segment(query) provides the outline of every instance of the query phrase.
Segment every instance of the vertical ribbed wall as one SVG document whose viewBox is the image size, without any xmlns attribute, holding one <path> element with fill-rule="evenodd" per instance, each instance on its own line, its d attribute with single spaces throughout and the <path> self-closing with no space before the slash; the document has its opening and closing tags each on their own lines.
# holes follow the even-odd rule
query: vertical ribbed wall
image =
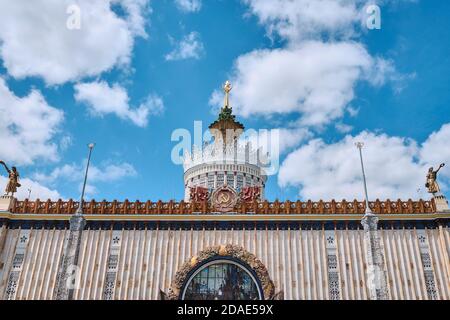
<svg viewBox="0 0 450 320">
<path fill-rule="evenodd" d="M 159 299 L 159 290 L 167 291 L 174 276 L 181 264 L 191 256 L 212 245 L 227 244 L 237 244 L 254 254 L 266 265 L 277 291 L 283 290 L 285 299 L 329 299 L 325 230 L 258 230 L 147 230 L 122 230 L 114 299 Z M 385 259 L 390 295 L 392 299 L 428 299 L 416 229 L 381 229 L 380 233 Z M 30 235 L 14 299 L 52 299 L 58 266 L 66 230 L 50 229 L 32 229 Z M 83 232 L 79 261 L 81 268 L 80 288 L 75 294 L 76 299 L 103 299 L 103 294 L 113 230 L 87 230 Z M 367 299 L 363 235 L 363 230 L 335 230 L 335 237 L 341 299 Z M 450 234 L 448 226 L 425 230 L 439 299 L 450 299 L 449 276 Z M 0 230 L 0 275 L 0 298 L 4 298 L 9 274 L 12 268 L 14 255 L 21 229 L 7 230 L 3 226 Z"/>
</svg>

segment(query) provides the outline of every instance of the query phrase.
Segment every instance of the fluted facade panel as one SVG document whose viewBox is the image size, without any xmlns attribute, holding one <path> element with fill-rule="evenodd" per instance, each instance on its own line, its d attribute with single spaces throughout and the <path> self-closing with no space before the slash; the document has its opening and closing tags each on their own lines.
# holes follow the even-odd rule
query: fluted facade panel
<svg viewBox="0 0 450 320">
<path fill-rule="evenodd" d="M 114 233 L 121 235 L 113 299 L 160 299 L 160 290 L 167 292 L 177 271 L 187 259 L 208 247 L 224 244 L 235 244 L 241 246 L 261 260 L 267 269 L 277 292 L 283 291 L 285 299 L 330 299 L 329 280 L 329 247 L 327 247 L 330 231 L 304 228 L 294 229 L 287 228 L 223 230 L 215 229 L 123 229 L 118 231 L 87 228 L 82 235 L 79 262 L 79 289 L 75 291 L 75 299 L 104 299 L 109 257 Z M 450 299 L 449 276 L 450 232 L 447 226 L 433 229 L 379 229 L 384 258 L 390 299 L 431 299 L 434 282 L 437 299 Z M 5 299 L 10 273 L 15 269 L 20 270 L 17 283 L 11 296 L 15 299 L 53 299 L 58 266 L 67 230 L 54 228 L 37 228 L 29 230 L 29 237 L 21 267 L 14 266 L 15 254 L 24 230 L 1 227 L 0 232 L 0 266 L 0 297 Z M 338 229 L 331 232 L 336 249 L 339 299 L 368 299 L 363 231 L 359 229 Z M 430 259 L 431 269 L 423 265 L 428 253 Z M 425 239 L 419 237 L 418 233 L 425 235 Z"/>
</svg>

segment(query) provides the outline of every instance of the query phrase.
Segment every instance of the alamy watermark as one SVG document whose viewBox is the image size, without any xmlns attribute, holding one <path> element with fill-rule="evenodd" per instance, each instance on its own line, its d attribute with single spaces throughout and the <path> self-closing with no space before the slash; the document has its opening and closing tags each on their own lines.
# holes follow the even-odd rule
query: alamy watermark
<svg viewBox="0 0 450 320">
<path fill-rule="evenodd" d="M 263 169 L 266 175 L 273 175 L 277 173 L 279 169 L 280 157 L 280 133 L 278 129 L 252 129 L 242 130 L 238 132 L 234 129 L 229 129 L 222 131 L 216 129 L 204 130 L 202 121 L 194 121 L 193 135 L 187 128 L 179 128 L 174 130 L 171 135 L 171 141 L 176 143 L 172 149 L 171 154 L 171 162 L 177 165 L 192 166 L 204 163 L 233 163 L 231 164 L 247 163 L 255 165 Z"/>
<path fill-rule="evenodd" d="M 381 29 L 381 11 L 380 6 L 372 4 L 374 5 L 369 5 L 365 8 L 365 12 L 367 16 L 366 19 L 366 27 L 370 30 L 372 30 L 377 29 L 377 30 Z"/>
<path fill-rule="evenodd" d="M 72 30 L 77 30 L 81 29 L 81 9 L 78 5 L 74 4 L 72 4 L 67 7 L 66 12 L 68 16 L 66 20 L 66 25 L 67 29 Z"/>
<path fill-rule="evenodd" d="M 70 289 L 76 290 L 80 289 L 81 277 L 81 270 L 79 266 L 73 264 L 68 266 L 67 270 L 67 274 L 69 274 L 69 275 L 66 280 L 66 285 L 67 289 L 72 290 Z"/>
</svg>

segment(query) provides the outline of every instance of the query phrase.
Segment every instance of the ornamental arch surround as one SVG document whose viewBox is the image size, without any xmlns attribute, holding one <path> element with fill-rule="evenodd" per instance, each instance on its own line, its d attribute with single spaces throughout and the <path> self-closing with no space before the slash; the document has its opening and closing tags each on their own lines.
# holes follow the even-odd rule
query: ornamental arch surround
<svg viewBox="0 0 450 320">
<path fill-rule="evenodd" d="M 254 282 L 258 291 L 258 295 L 261 300 L 270 300 L 275 298 L 275 289 L 273 281 L 271 280 L 267 269 L 263 263 L 253 254 L 247 251 L 242 247 L 229 244 L 227 245 L 220 245 L 209 247 L 192 257 L 182 265 L 175 275 L 170 288 L 169 287 L 167 298 L 171 300 L 182 300 L 189 284 L 196 275 L 202 270 L 207 268 L 211 265 L 225 263 L 235 265 L 246 272 Z"/>
</svg>

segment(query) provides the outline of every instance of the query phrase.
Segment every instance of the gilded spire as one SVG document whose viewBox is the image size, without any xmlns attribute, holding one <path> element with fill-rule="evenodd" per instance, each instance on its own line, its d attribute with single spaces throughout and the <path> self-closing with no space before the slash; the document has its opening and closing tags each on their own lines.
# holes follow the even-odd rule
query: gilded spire
<svg viewBox="0 0 450 320">
<path fill-rule="evenodd" d="M 219 114 L 218 119 L 209 126 L 210 129 L 218 129 L 221 131 L 228 129 L 238 129 L 243 130 L 244 126 L 240 123 L 235 120 L 235 115 L 232 114 L 232 109 L 229 102 L 229 94 L 232 88 L 231 83 L 227 80 L 222 87 L 225 95 L 224 100 L 224 105 L 221 109 Z"/>
<path fill-rule="evenodd" d="M 229 94 L 232 88 L 232 87 L 231 83 L 227 80 L 224 84 L 223 86 L 223 90 L 225 94 L 224 101 L 224 108 L 228 108 L 230 107 L 229 100 Z"/>
</svg>

